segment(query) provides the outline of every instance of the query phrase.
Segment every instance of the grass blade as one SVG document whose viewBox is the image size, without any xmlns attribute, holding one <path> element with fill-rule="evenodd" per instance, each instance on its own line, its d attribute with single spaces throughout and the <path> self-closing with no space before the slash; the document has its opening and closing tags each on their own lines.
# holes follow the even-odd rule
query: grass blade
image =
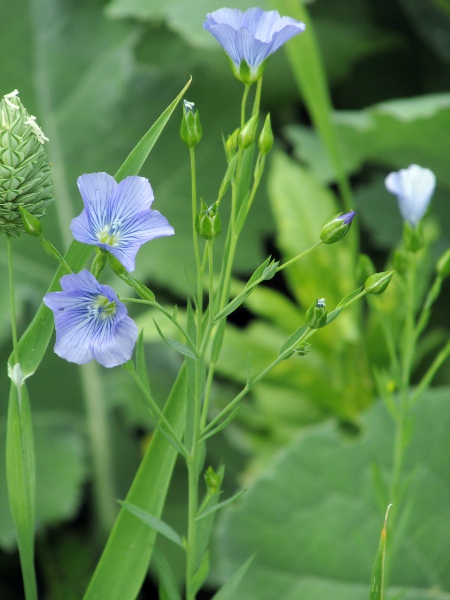
<svg viewBox="0 0 450 600">
<path fill-rule="evenodd" d="M 389 511 L 392 505 L 390 504 L 387 509 L 383 528 L 381 534 L 373 571 L 371 580 L 369 600 L 383 600 L 384 594 L 384 569 L 386 546 L 386 525 Z"/>
</svg>

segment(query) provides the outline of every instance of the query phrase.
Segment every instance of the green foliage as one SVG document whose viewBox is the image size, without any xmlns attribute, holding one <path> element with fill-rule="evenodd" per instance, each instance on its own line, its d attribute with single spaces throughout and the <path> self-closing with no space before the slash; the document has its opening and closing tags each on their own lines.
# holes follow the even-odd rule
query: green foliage
<svg viewBox="0 0 450 600">
<path fill-rule="evenodd" d="M 393 422 L 386 409 L 378 403 L 361 419 L 359 436 L 347 438 L 332 423 L 323 424 L 299 436 L 260 473 L 237 506 L 227 510 L 221 522 L 216 547 L 220 577 L 224 582 L 250 554 L 257 551 L 253 564 L 234 598 L 250 600 L 293 599 L 302 595 L 306 598 L 345 598 L 368 600 L 372 564 L 379 537 L 380 525 L 388 502 L 387 487 L 392 466 Z M 414 424 L 404 466 L 404 474 L 407 480 L 406 506 L 398 526 L 391 532 L 393 557 L 390 563 L 390 597 L 406 587 L 404 599 L 424 600 L 432 596 L 443 600 L 450 597 L 450 580 L 447 564 L 450 547 L 450 493 L 447 464 L 449 445 L 450 410 L 447 387 L 426 394 L 414 411 Z M 375 464 L 381 476 L 375 478 L 373 471 Z M 429 443 L 430 435 L 434 441 L 431 448 Z"/>
</svg>

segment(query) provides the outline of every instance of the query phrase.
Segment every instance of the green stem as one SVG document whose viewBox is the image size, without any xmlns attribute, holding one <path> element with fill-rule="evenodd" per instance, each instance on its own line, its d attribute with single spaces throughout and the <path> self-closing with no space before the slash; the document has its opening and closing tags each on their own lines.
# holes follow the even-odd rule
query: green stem
<svg viewBox="0 0 450 600">
<path fill-rule="evenodd" d="M 18 343 L 17 329 L 16 316 L 16 309 L 14 287 L 13 269 L 12 246 L 12 241 L 10 235 L 6 235 L 7 243 L 8 268 L 9 280 L 10 301 L 11 319 L 13 349 L 13 351 L 15 364 L 19 364 Z"/>
<path fill-rule="evenodd" d="M 246 122 L 246 106 L 247 100 L 251 85 L 247 84 L 246 83 L 244 90 L 243 96 L 241 104 L 241 128 L 243 128 Z"/>
<path fill-rule="evenodd" d="M 422 378 L 412 394 L 410 396 L 408 404 L 410 408 L 415 404 L 420 397 L 424 391 L 430 384 L 439 368 L 444 362 L 450 354 L 450 339 L 439 353 Z"/>
</svg>

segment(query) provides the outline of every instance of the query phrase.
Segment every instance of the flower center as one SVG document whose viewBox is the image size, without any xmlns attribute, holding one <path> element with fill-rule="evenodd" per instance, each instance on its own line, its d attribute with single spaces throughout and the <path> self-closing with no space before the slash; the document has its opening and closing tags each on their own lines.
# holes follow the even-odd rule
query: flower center
<svg viewBox="0 0 450 600">
<path fill-rule="evenodd" d="M 99 294 L 89 307 L 89 313 L 96 318 L 100 318 L 104 320 L 114 315 L 116 311 L 116 304 L 114 301 L 110 301 L 107 297 Z"/>
<path fill-rule="evenodd" d="M 120 236 L 121 232 L 120 230 L 121 224 L 120 220 L 115 220 L 109 225 L 105 225 L 101 230 L 97 232 L 97 239 L 102 243 L 106 244 L 110 246 L 116 247 L 120 245 Z"/>
</svg>

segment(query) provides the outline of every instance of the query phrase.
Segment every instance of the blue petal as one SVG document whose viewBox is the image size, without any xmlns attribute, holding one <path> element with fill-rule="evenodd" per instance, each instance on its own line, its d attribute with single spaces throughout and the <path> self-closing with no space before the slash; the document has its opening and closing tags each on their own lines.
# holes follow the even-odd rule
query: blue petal
<svg viewBox="0 0 450 600">
<path fill-rule="evenodd" d="M 209 27 L 219 24 L 229 25 L 236 30 L 241 29 L 244 17 L 244 13 L 238 9 L 222 8 L 208 14 L 203 26 L 205 29 L 210 30 Z"/>
<path fill-rule="evenodd" d="M 118 322 L 114 327 L 108 328 L 105 327 L 97 331 L 92 343 L 92 349 L 95 359 L 102 365 L 109 368 L 125 363 L 130 359 L 138 336 L 138 328 L 131 318 L 126 317 Z"/>
<path fill-rule="evenodd" d="M 129 219 L 133 219 L 136 214 L 145 210 L 149 210 L 154 198 L 153 191 L 148 180 L 146 178 L 135 176 L 129 176 L 119 183 L 111 200 L 109 208 L 108 222 L 110 223 L 115 220 L 125 221 Z"/>
<path fill-rule="evenodd" d="M 84 209 L 80 215 L 71 220 L 70 226 L 73 236 L 77 241 L 90 245 L 98 245 L 98 239 L 93 231 L 98 231 L 103 228 L 98 223 L 98 219 L 94 219 L 96 226 L 93 225 L 86 209 Z"/>
<path fill-rule="evenodd" d="M 88 218 L 94 232 L 101 230 L 107 222 L 109 205 L 110 202 L 118 185 L 114 178 L 110 175 L 103 172 L 97 173 L 85 174 L 79 177 L 77 181 L 80 193 L 83 199 Z"/>
<path fill-rule="evenodd" d="M 407 169 L 402 169 L 397 172 L 392 172 L 386 177 L 385 182 L 387 190 L 397 196 L 400 211 L 404 220 L 408 222 L 412 227 L 416 227 L 419 222 L 424 216 L 430 202 L 435 186 L 435 174 L 430 170 L 413 164 Z"/>
</svg>

